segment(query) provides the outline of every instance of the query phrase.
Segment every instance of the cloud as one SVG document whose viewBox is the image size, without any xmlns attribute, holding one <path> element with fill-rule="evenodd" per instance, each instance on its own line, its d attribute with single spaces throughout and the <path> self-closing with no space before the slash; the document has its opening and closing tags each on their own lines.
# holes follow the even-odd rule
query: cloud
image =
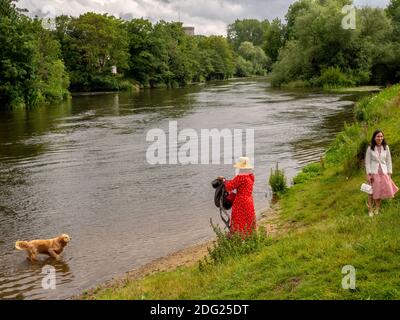
<svg viewBox="0 0 400 320">
<path fill-rule="evenodd" d="M 54 14 L 59 15 L 63 14 L 76 16 L 89 11 L 100 13 L 108 13 L 115 16 L 123 18 L 146 18 L 154 22 L 161 20 L 172 21 L 177 21 L 180 19 L 185 25 L 194 26 L 196 30 L 196 34 L 213 34 L 226 35 L 226 31 L 227 25 L 233 22 L 237 19 L 250 18 L 255 18 L 260 20 L 267 19 L 271 20 L 277 17 L 283 19 L 289 6 L 295 0 L 178 0 L 67 0 L 20 0 L 18 5 L 28 9 L 31 15 L 46 16 Z M 356 5 L 386 6 L 390 0 L 355 0 Z"/>
</svg>

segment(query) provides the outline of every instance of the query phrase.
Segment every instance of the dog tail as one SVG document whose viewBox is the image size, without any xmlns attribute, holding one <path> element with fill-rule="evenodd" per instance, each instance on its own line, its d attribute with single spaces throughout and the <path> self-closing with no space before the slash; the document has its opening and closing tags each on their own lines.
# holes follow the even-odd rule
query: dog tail
<svg viewBox="0 0 400 320">
<path fill-rule="evenodd" d="M 29 245 L 27 241 L 16 241 L 15 246 L 16 249 L 19 250 L 24 250 L 29 249 Z"/>
</svg>

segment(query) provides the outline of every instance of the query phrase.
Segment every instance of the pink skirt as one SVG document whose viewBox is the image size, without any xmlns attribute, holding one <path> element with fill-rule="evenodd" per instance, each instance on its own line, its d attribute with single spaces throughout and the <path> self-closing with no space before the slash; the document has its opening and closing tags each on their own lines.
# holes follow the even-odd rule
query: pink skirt
<svg viewBox="0 0 400 320">
<path fill-rule="evenodd" d="M 379 173 L 377 174 L 373 174 L 373 181 L 372 185 L 373 189 L 373 199 L 384 199 L 393 198 L 395 195 L 399 190 L 399 189 L 394 183 L 389 175 L 385 174 L 384 175 L 379 167 Z"/>
</svg>

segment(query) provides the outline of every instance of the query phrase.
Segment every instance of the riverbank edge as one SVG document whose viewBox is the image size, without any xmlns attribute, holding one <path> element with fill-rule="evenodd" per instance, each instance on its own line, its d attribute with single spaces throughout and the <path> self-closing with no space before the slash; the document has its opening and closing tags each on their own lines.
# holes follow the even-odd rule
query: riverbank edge
<svg viewBox="0 0 400 320">
<path fill-rule="evenodd" d="M 144 86 L 140 84 L 132 83 L 132 89 L 121 90 L 89 91 L 69 91 L 71 97 L 78 96 L 90 96 L 106 94 L 113 94 L 127 92 L 139 92 L 147 90 L 173 89 L 178 89 L 188 87 L 199 86 L 203 86 L 209 84 L 218 83 L 226 81 L 234 81 L 245 80 L 258 79 L 256 80 L 265 79 L 266 81 L 270 80 L 268 75 L 263 76 L 257 75 L 242 77 L 235 77 L 224 79 L 217 79 L 208 81 L 198 82 L 191 82 L 186 84 L 182 86 L 174 87 L 170 87 L 166 85 L 162 85 L 153 87 L 148 86 Z"/>
<path fill-rule="evenodd" d="M 103 291 L 111 288 L 123 286 L 131 281 L 136 281 L 160 272 L 165 272 L 174 271 L 179 268 L 184 267 L 190 267 L 195 265 L 208 255 L 208 248 L 210 248 L 215 244 L 216 238 L 213 237 L 206 240 L 174 252 L 151 261 L 143 265 L 115 277 L 96 286 L 90 288 L 77 295 L 72 296 L 67 300 L 94 300 L 96 295 Z M 255 214 L 258 218 L 257 223 L 257 227 L 263 226 L 267 234 L 271 236 L 277 235 L 279 232 L 283 232 L 284 228 L 279 222 L 279 202 L 272 202 L 269 207 L 260 210 Z"/>
<path fill-rule="evenodd" d="M 241 77 L 235 77 L 227 79 L 221 80 L 214 80 L 202 82 L 197 82 L 189 83 L 184 86 L 176 87 L 177 88 L 164 86 L 154 87 L 147 87 L 139 85 L 134 85 L 134 89 L 130 90 L 100 91 L 70 91 L 70 98 L 76 96 L 90 96 L 106 94 L 114 94 L 124 92 L 139 92 L 147 90 L 174 89 L 197 86 L 203 86 L 208 84 L 219 83 L 226 81 L 232 81 L 249 80 L 254 79 L 259 80 L 263 79 L 268 82 L 270 78 L 270 75 L 261 76 L 253 75 L 255 76 Z M 302 89 L 315 90 L 321 90 L 328 93 L 344 94 L 353 93 L 370 93 L 379 92 L 385 89 L 381 86 L 365 85 L 366 86 L 344 87 L 334 87 L 330 88 L 318 87 L 309 87 L 305 86 L 301 87 L 291 87 L 289 86 L 273 87 L 275 89 L 281 89 L 298 90 Z"/>
</svg>

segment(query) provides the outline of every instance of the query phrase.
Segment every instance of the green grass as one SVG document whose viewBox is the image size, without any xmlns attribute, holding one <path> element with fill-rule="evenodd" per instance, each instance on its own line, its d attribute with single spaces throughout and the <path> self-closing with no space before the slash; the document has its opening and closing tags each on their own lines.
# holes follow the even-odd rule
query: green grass
<svg viewBox="0 0 400 320">
<path fill-rule="evenodd" d="M 398 131 L 400 127 L 400 86 L 394 86 L 360 104 L 356 108 L 364 108 L 364 121 L 354 126 L 348 126 L 333 142 L 324 162 L 307 167 L 295 185 L 280 198 L 281 213 L 280 218 L 289 228 L 288 232 L 263 242 L 261 247 L 246 254 L 227 257 L 220 262 L 204 266 L 184 267 L 172 272 L 161 272 L 136 281 L 128 281 L 125 285 L 98 292 L 94 298 L 101 299 L 400 299 L 400 197 L 383 202 L 381 215 L 371 218 L 367 215 L 366 195 L 358 190 L 365 177 L 359 158 L 359 147 L 377 127 L 382 128 L 391 147 L 394 164 L 394 181 L 400 186 L 400 136 Z M 356 290 L 342 290 L 342 269 L 347 264 L 356 268 Z M 346 161 L 354 164 L 349 170 Z"/>
</svg>

